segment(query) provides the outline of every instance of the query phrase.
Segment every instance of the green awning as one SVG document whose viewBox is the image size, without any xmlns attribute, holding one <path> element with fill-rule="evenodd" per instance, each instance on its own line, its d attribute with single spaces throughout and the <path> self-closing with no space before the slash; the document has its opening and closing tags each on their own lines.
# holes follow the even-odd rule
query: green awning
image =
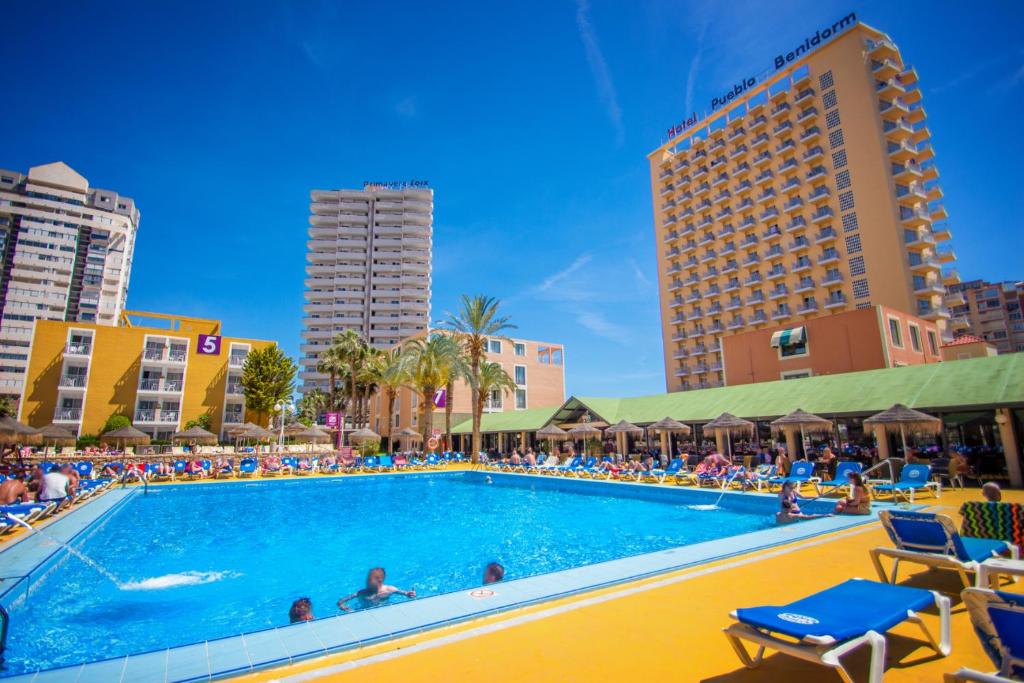
<svg viewBox="0 0 1024 683">
<path fill-rule="evenodd" d="M 774 333 L 771 338 L 770 345 L 774 348 L 798 345 L 802 343 L 806 340 L 806 329 L 803 325 L 798 327 L 781 330 Z"/>
</svg>

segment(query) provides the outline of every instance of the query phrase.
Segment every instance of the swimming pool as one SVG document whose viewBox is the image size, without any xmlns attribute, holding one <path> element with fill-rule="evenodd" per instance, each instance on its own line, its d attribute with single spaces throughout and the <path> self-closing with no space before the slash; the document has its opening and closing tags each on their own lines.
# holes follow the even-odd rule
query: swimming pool
<svg viewBox="0 0 1024 683">
<path fill-rule="evenodd" d="M 11 627 L 5 676 L 78 664 L 175 647 L 288 625 L 288 608 L 297 597 L 310 596 L 319 623 L 337 622 L 352 631 L 360 614 L 338 616 L 337 599 L 361 587 L 369 567 L 385 566 L 388 583 L 418 592 L 415 602 L 401 597 L 363 617 L 387 628 L 406 624 L 414 603 L 430 603 L 430 596 L 458 595 L 479 586 L 486 563 L 498 560 L 507 571 L 499 593 L 529 598 L 516 584 L 551 581 L 553 571 L 566 576 L 548 587 L 552 593 L 580 588 L 567 569 L 630 563 L 630 576 L 702 560 L 699 553 L 689 555 L 685 550 L 715 546 L 718 556 L 748 549 L 752 537 L 767 545 L 836 526 L 822 519 L 781 530 L 773 528 L 774 497 L 730 493 L 716 512 L 694 511 L 686 505 L 713 501 L 717 492 L 512 475 L 492 475 L 490 485 L 482 472 L 455 472 L 397 476 L 347 477 L 152 487 L 147 496 L 136 490 L 77 537 L 73 545 L 114 575 L 108 579 L 80 560 L 59 552 L 27 592 L 11 602 Z M 437 598 L 437 611 L 424 616 L 428 624 L 444 620 L 444 598 Z M 645 562 L 659 556 L 670 564 Z M 749 539 L 734 547 L 733 538 Z"/>
</svg>

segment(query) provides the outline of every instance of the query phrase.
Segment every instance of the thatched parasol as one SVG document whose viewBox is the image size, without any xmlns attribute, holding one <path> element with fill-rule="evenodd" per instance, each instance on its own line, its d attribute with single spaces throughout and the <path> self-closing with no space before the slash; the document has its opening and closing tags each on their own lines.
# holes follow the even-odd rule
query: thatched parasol
<svg viewBox="0 0 1024 683">
<path fill-rule="evenodd" d="M 77 442 L 77 438 L 73 433 L 62 427 L 54 424 L 50 424 L 38 431 L 43 444 L 57 446 L 74 446 Z"/>
<path fill-rule="evenodd" d="M 586 449 L 586 439 L 593 437 L 600 438 L 602 431 L 600 428 L 594 426 L 588 422 L 583 422 L 569 429 L 567 433 L 575 442 L 575 438 L 582 438 L 584 442 L 584 447 L 581 451 L 585 453 Z"/>
<path fill-rule="evenodd" d="M 865 419 L 863 424 L 870 426 L 881 426 L 887 434 L 890 429 L 898 427 L 905 457 L 907 452 L 906 430 L 927 434 L 939 434 L 942 429 L 941 419 L 910 408 L 901 404 L 895 404 L 889 409 Z"/>
<path fill-rule="evenodd" d="M 833 428 L 832 422 L 826 419 L 810 413 L 798 408 L 790 413 L 771 422 L 770 425 L 773 430 L 779 433 L 785 433 L 786 428 L 791 427 L 800 429 L 802 448 L 806 448 L 806 433 L 828 434 L 832 432 Z"/>
<path fill-rule="evenodd" d="M 554 445 L 556 441 L 565 441 L 572 438 L 566 431 L 554 424 L 550 424 L 541 428 L 536 431 L 536 437 L 549 441 L 550 450 L 554 452 Z"/>
<path fill-rule="evenodd" d="M 627 439 L 629 434 L 646 434 L 643 428 L 633 424 L 624 419 L 614 425 L 605 429 L 605 434 L 614 434 L 616 439 L 616 449 L 619 445 L 618 439 L 620 434 L 623 435 L 622 451 L 625 456 L 628 449 L 628 444 Z"/>
<path fill-rule="evenodd" d="M 152 437 L 130 425 L 125 427 L 107 432 L 101 435 L 101 439 L 105 441 L 112 441 L 119 444 L 123 447 L 129 445 L 149 445 Z"/>
<path fill-rule="evenodd" d="M 293 437 L 297 436 L 301 433 L 307 431 L 308 426 L 300 422 L 290 422 L 292 423 L 286 424 L 283 431 L 286 436 Z"/>
<path fill-rule="evenodd" d="M 648 426 L 648 430 L 653 430 L 667 436 L 668 444 L 668 454 L 670 457 L 674 454 L 672 439 L 673 441 L 673 434 L 677 432 L 688 434 L 692 432 L 691 428 L 685 424 L 666 416 L 666 417 Z"/>
<path fill-rule="evenodd" d="M 395 435 L 400 438 L 407 438 L 413 440 L 422 440 L 423 437 L 421 433 L 409 427 L 405 427 Z"/>
<path fill-rule="evenodd" d="M 216 435 L 198 426 L 197 426 L 172 434 L 171 438 L 172 442 L 176 441 L 194 444 L 212 445 L 217 443 L 218 439 Z"/>
<path fill-rule="evenodd" d="M 274 436 L 270 431 L 251 422 L 248 422 L 230 429 L 226 432 L 235 439 L 253 439 L 260 440 L 272 438 Z"/>
<path fill-rule="evenodd" d="M 311 443 L 321 443 L 331 441 L 331 435 L 314 425 L 306 428 L 299 432 L 292 434 L 295 439 Z"/>
<path fill-rule="evenodd" d="M 0 443 L 17 444 L 19 443 L 33 445 L 38 444 L 42 442 L 42 437 L 39 430 L 28 426 L 21 423 L 12 417 L 7 416 L 0 419 Z"/>
<path fill-rule="evenodd" d="M 350 433 L 349 438 L 350 442 L 354 443 L 367 441 L 381 438 L 379 434 L 367 428 L 360 428 Z"/>
<path fill-rule="evenodd" d="M 752 422 L 735 416 L 729 413 L 722 413 L 721 415 L 705 425 L 704 429 L 711 429 L 717 432 L 722 431 L 727 435 L 728 454 L 730 458 L 732 456 L 731 443 L 731 437 L 733 434 L 742 435 L 753 435 L 756 425 Z"/>
</svg>

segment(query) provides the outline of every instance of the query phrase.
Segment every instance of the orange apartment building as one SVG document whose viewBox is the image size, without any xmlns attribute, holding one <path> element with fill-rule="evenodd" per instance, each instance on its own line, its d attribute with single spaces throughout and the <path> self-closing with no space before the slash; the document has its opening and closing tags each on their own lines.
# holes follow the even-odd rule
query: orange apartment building
<svg viewBox="0 0 1024 683">
<path fill-rule="evenodd" d="M 981 280 L 972 280 L 950 286 L 946 301 L 952 313 L 951 327 L 958 333 L 970 334 L 994 345 L 999 353 L 1006 353 L 1024 351 L 1024 282 L 1006 282 L 994 283 Z"/>
<path fill-rule="evenodd" d="M 763 328 L 727 336 L 722 339 L 725 385 L 734 385 L 938 362 L 944 360 L 941 333 L 936 323 L 889 307 L 873 306 L 805 320 L 799 326 L 787 328 Z"/>
<path fill-rule="evenodd" d="M 669 139 L 649 155 L 655 222 L 666 382 L 668 391 L 720 386 L 731 378 L 723 342 L 730 335 L 753 331 L 765 334 L 781 326 L 811 326 L 812 319 L 867 307 L 869 318 L 875 306 L 909 312 L 933 325 L 943 337 L 950 314 L 943 300 L 947 285 L 959 281 L 955 271 L 942 269 L 956 257 L 937 245 L 952 238 L 942 221 L 946 216 L 917 75 L 888 36 L 861 23 L 852 14 L 812 32 L 803 43 L 766 61 L 766 71 L 745 78 L 710 103 L 708 114 L 692 114 L 668 131 Z"/>
<path fill-rule="evenodd" d="M 502 395 L 496 391 L 485 403 L 485 412 L 492 413 L 560 405 L 565 401 L 565 353 L 562 345 L 521 339 L 489 339 L 486 360 L 499 363 L 514 380 L 517 387 L 514 393 Z M 391 419 L 392 428 L 395 433 L 404 428 L 420 429 L 422 408 L 415 392 L 403 387 L 395 403 Z M 454 386 L 452 395 L 447 397 L 452 406 L 452 425 L 458 423 L 472 416 L 471 393 L 469 385 L 461 381 Z M 383 396 L 378 392 L 370 402 L 370 428 L 386 437 L 388 428 L 383 412 L 386 408 Z M 443 431 L 445 408 L 436 408 L 433 423 L 434 428 Z"/>
</svg>

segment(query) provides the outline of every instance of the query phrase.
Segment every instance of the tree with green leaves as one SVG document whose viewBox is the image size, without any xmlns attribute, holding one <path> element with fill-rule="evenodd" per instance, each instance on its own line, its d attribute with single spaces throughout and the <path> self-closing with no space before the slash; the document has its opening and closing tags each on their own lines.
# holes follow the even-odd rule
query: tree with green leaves
<svg viewBox="0 0 1024 683">
<path fill-rule="evenodd" d="M 123 414 L 115 413 L 108 418 L 100 431 L 100 435 L 119 429 L 126 427 L 131 426 L 131 420 Z"/>
<path fill-rule="evenodd" d="M 0 396 L 0 417 L 16 417 L 16 412 L 15 401 L 9 396 L 3 395 L 5 396 Z"/>
<path fill-rule="evenodd" d="M 505 333 L 516 328 L 507 317 L 500 314 L 500 300 L 482 295 L 469 296 L 464 294 L 461 299 L 461 309 L 454 313 L 448 312 L 443 327 L 453 333 L 456 339 L 462 346 L 469 360 L 470 370 L 468 379 L 471 391 L 471 402 L 473 407 L 472 424 L 472 462 L 477 463 L 482 446 L 480 427 L 485 396 L 481 388 L 480 369 L 486 358 L 488 340 L 495 338 L 509 341 Z"/>
<path fill-rule="evenodd" d="M 401 387 L 409 384 L 408 364 L 403 362 L 401 346 L 387 351 L 383 351 L 368 364 L 368 371 L 373 383 L 383 395 L 384 403 L 382 413 L 387 430 L 385 435 L 388 440 L 388 453 L 393 452 L 393 427 L 392 414 L 396 398 Z"/>
<path fill-rule="evenodd" d="M 337 396 L 338 375 L 344 371 L 347 366 L 339 354 L 338 349 L 332 346 L 329 346 L 317 354 L 317 372 L 321 373 L 328 374 L 329 378 L 327 400 L 324 407 L 329 410 L 333 411 L 339 408 Z"/>
<path fill-rule="evenodd" d="M 356 427 L 356 414 L 357 410 L 356 403 L 358 395 L 356 386 L 359 374 L 360 368 L 366 357 L 368 345 L 365 339 L 356 331 L 349 329 L 335 336 L 331 345 L 343 365 L 347 367 L 349 383 L 348 401 L 349 411 L 352 415 L 353 427 Z"/>
<path fill-rule="evenodd" d="M 308 425 L 314 424 L 321 413 L 327 405 L 328 397 L 323 391 L 318 388 L 313 388 L 305 393 L 299 400 L 297 404 L 298 419 Z"/>
<path fill-rule="evenodd" d="M 447 385 L 450 378 L 456 373 L 461 353 L 459 345 L 450 335 L 437 334 L 425 339 L 421 338 L 408 340 L 402 352 L 402 358 L 408 373 L 407 383 L 418 395 L 423 413 L 421 424 L 424 442 L 430 438 L 433 426 L 434 396 L 438 389 Z"/>
<path fill-rule="evenodd" d="M 241 381 L 246 407 L 256 413 L 261 427 L 266 425 L 271 411 L 276 403 L 290 400 L 294 391 L 294 384 L 297 368 L 296 363 L 277 346 L 273 345 L 250 351 L 243 365 Z"/>
<path fill-rule="evenodd" d="M 515 392 L 517 386 L 514 380 L 499 363 L 484 361 L 480 366 L 477 374 L 479 390 L 473 409 L 482 415 L 487 400 L 495 390 L 502 395 Z"/>
<path fill-rule="evenodd" d="M 211 415 L 208 413 L 204 413 L 197 418 L 190 420 L 185 423 L 185 430 L 198 427 L 207 431 L 211 431 L 212 419 Z"/>
</svg>

